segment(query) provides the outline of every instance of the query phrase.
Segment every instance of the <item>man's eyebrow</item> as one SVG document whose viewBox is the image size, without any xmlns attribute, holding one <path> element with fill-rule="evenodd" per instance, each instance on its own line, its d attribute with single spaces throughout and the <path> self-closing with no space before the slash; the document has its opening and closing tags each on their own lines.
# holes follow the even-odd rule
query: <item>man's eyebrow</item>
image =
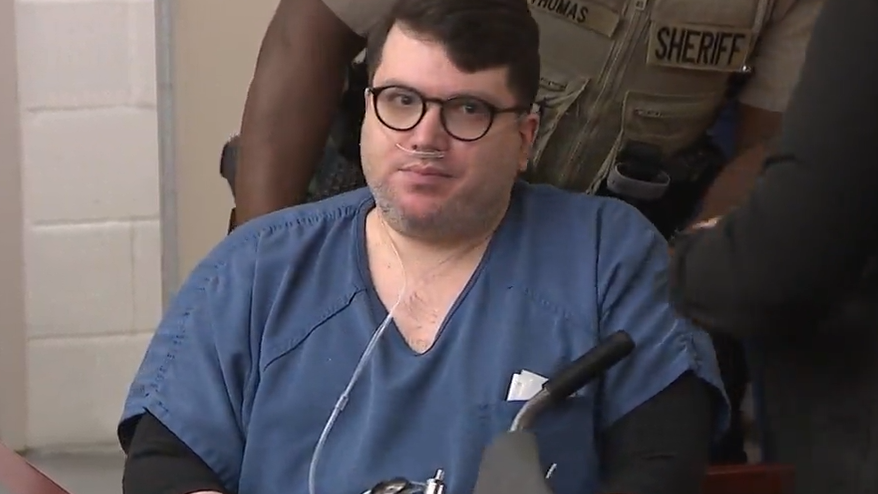
<svg viewBox="0 0 878 494">
<path fill-rule="evenodd" d="M 415 89 L 413 86 L 403 81 L 392 78 L 383 81 L 379 84 L 373 84 L 377 87 L 392 86 L 401 86 L 406 88 Z"/>
<path fill-rule="evenodd" d="M 504 106 L 497 101 L 497 97 L 495 95 L 476 90 L 476 91 L 461 92 L 457 92 L 452 94 L 447 97 L 452 98 L 458 98 L 462 97 L 467 98 L 475 98 L 492 104 L 496 106 L 500 107 Z"/>
<path fill-rule="evenodd" d="M 439 96 L 428 92 L 411 84 L 401 80 L 393 78 L 384 80 L 379 84 L 373 84 L 377 87 L 390 86 L 398 86 L 418 91 L 428 97 L 433 97 L 445 100 L 453 98 L 476 98 L 499 107 L 505 106 L 497 102 L 497 97 L 492 94 L 478 90 L 466 91 L 456 91 L 446 95 Z"/>
</svg>

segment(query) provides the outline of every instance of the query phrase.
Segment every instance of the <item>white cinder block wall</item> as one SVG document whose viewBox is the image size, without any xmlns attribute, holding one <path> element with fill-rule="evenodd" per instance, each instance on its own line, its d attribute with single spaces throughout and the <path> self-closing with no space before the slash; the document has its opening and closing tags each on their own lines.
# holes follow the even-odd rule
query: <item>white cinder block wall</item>
<svg viewBox="0 0 878 494">
<path fill-rule="evenodd" d="M 113 442 L 122 399 L 161 311 L 159 205 L 154 14 L 153 0 L 16 0 L 17 41 L 22 134 L 28 345 L 28 447 L 49 448 Z"/>
</svg>

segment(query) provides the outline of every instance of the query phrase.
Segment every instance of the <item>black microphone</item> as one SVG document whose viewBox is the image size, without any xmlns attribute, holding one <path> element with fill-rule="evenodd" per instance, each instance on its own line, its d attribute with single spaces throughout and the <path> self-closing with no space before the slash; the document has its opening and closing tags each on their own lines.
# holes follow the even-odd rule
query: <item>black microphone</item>
<svg viewBox="0 0 878 494">
<path fill-rule="evenodd" d="M 510 431 L 520 430 L 528 427 L 539 413 L 547 407 L 561 402 L 596 378 L 631 353 L 635 349 L 635 344 L 629 335 L 621 330 L 614 333 L 609 337 L 578 358 L 544 383 L 541 390 L 524 404 L 514 419 Z"/>
</svg>

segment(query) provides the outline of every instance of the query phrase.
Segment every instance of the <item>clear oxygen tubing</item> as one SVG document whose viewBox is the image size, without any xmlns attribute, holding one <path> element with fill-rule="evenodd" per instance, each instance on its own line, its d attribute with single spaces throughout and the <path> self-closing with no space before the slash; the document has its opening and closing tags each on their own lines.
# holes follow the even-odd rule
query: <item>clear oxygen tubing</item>
<svg viewBox="0 0 878 494">
<path fill-rule="evenodd" d="M 356 366 L 347 385 L 336 402 L 325 424 L 311 457 L 308 475 L 308 494 L 316 494 L 315 479 L 320 456 L 328 436 L 338 417 L 348 402 L 351 391 L 361 375 L 365 367 L 371 359 L 378 341 L 392 320 L 395 311 L 402 301 L 407 288 L 407 278 L 404 265 L 394 242 L 388 238 L 391 247 L 403 272 L 403 284 L 396 301 L 389 310 L 387 316 L 377 328 L 367 345 Z"/>
</svg>

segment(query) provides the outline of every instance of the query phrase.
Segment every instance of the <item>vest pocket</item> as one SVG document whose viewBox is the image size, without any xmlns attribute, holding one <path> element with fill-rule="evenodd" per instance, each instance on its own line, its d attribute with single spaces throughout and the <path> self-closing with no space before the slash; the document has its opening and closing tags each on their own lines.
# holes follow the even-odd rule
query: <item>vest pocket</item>
<svg viewBox="0 0 878 494">
<path fill-rule="evenodd" d="M 565 114 L 577 100 L 589 84 L 590 78 L 557 69 L 558 64 L 550 62 L 544 62 L 541 68 L 540 85 L 537 100 L 541 110 L 539 127 L 537 137 L 534 144 L 533 161 L 538 161 L 550 137 L 554 132 L 562 118 L 576 118 L 575 115 L 565 116 Z"/>
<path fill-rule="evenodd" d="M 623 107 L 622 133 L 624 142 L 633 141 L 648 143 L 660 147 L 665 157 L 670 156 L 695 142 L 715 120 L 723 98 L 723 93 L 713 93 L 684 96 L 629 91 L 625 96 Z"/>
<path fill-rule="evenodd" d="M 666 159 L 696 142 L 711 125 L 716 118 L 723 98 L 723 93 L 708 93 L 685 96 L 629 91 L 623 99 L 621 125 L 613 145 L 588 192 L 595 193 L 614 167 L 618 154 L 630 142 L 638 142 L 655 145 L 661 149 L 663 159 Z M 672 175 L 670 180 L 677 180 L 681 178 Z"/>
</svg>

